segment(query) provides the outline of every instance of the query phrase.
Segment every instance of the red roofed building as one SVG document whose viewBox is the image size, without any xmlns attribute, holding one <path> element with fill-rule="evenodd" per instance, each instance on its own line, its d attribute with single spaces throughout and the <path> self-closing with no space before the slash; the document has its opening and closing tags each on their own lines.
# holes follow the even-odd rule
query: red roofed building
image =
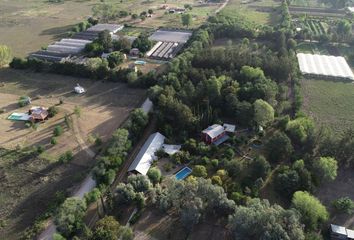
<svg viewBox="0 0 354 240">
<path fill-rule="evenodd" d="M 30 118 L 28 119 L 33 122 L 43 121 L 47 119 L 48 117 L 48 112 L 46 108 L 42 107 L 32 107 L 29 111 Z"/>
</svg>

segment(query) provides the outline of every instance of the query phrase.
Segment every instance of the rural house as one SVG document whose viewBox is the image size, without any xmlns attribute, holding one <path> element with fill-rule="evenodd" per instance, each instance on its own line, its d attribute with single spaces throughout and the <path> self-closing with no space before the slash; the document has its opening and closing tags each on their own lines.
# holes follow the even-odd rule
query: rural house
<svg viewBox="0 0 354 240">
<path fill-rule="evenodd" d="M 43 121 L 47 119 L 49 114 L 46 108 L 42 107 L 32 107 L 29 111 L 29 116 L 30 114 L 29 120 L 33 122 Z"/>
<path fill-rule="evenodd" d="M 213 144 L 218 145 L 224 142 L 228 139 L 228 136 L 226 134 L 225 128 L 222 126 L 218 124 L 212 124 L 214 125 L 210 126 L 202 131 L 202 139 L 205 143 L 209 144 Z"/>
</svg>

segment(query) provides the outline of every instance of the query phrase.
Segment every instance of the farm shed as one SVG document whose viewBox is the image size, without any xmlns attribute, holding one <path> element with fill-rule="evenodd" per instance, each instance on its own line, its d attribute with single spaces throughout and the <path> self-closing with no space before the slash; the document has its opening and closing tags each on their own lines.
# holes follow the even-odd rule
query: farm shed
<svg viewBox="0 0 354 240">
<path fill-rule="evenodd" d="M 236 126 L 231 124 L 224 123 L 223 126 L 226 132 L 229 133 L 234 133 L 236 129 Z"/>
<path fill-rule="evenodd" d="M 226 132 L 224 127 L 218 124 L 212 124 L 214 125 L 210 126 L 202 131 L 202 139 L 205 143 L 210 144 L 219 145 L 224 142 L 228 139 L 228 135 L 227 137 Z"/>
<path fill-rule="evenodd" d="M 29 120 L 33 122 L 39 121 L 43 121 L 47 119 L 49 114 L 46 108 L 42 107 L 32 107 L 29 111 L 30 116 Z"/>
<path fill-rule="evenodd" d="M 187 31 L 169 30 L 158 30 L 152 34 L 149 38 L 150 40 L 160 42 L 158 41 L 165 42 L 171 42 L 182 43 L 186 43 L 192 35 L 192 33 L 191 31 Z"/>
<path fill-rule="evenodd" d="M 79 94 L 85 93 L 85 89 L 78 84 L 76 84 L 78 85 L 74 87 L 74 91 Z"/>
<path fill-rule="evenodd" d="M 354 76 L 352 71 L 345 59 L 342 57 L 330 56 L 324 55 L 310 54 L 298 53 L 297 56 L 300 70 L 304 76 L 313 77 L 319 77 L 339 79 L 354 80 Z"/>
<path fill-rule="evenodd" d="M 164 142 L 165 138 L 165 136 L 164 136 L 158 132 L 157 132 L 153 134 L 149 136 L 149 137 L 140 150 L 133 162 L 130 166 L 128 170 L 128 172 L 139 173 L 143 175 L 146 175 L 154 159 L 156 159 L 155 152 L 161 148 Z"/>
</svg>

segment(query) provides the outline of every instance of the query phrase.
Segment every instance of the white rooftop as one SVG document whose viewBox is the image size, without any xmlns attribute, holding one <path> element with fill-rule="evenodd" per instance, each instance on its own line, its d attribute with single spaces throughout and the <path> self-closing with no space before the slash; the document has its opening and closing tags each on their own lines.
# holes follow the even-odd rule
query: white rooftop
<svg viewBox="0 0 354 240">
<path fill-rule="evenodd" d="M 346 229 L 347 234 L 347 238 L 350 239 L 354 239 L 354 230 Z"/>
<path fill-rule="evenodd" d="M 181 145 L 175 145 L 163 144 L 162 148 L 167 154 L 172 155 L 180 151 L 181 147 Z"/>
<path fill-rule="evenodd" d="M 236 126 L 231 124 L 224 123 L 223 126 L 226 132 L 234 133 L 236 128 Z"/>
<path fill-rule="evenodd" d="M 112 33 L 115 33 L 123 29 L 124 27 L 123 25 L 115 24 L 97 24 L 86 30 L 89 31 L 93 31 L 100 32 L 106 30 L 107 30 Z"/>
<path fill-rule="evenodd" d="M 331 230 L 332 232 L 337 234 L 344 235 L 346 236 L 347 234 L 346 229 L 345 227 L 332 224 L 331 225 Z"/>
<path fill-rule="evenodd" d="M 354 7 L 348 7 L 348 9 L 350 12 L 354 12 Z"/>
<path fill-rule="evenodd" d="M 202 132 L 208 135 L 212 138 L 214 138 L 218 136 L 224 132 L 225 131 L 224 127 L 218 124 L 212 124 L 214 125 L 210 126 L 204 130 Z"/>
<path fill-rule="evenodd" d="M 128 171 L 136 171 L 143 175 L 146 175 L 153 161 L 156 157 L 155 155 L 154 155 L 157 150 L 161 149 L 162 146 L 164 142 L 165 136 L 164 136 L 158 132 L 156 132 L 149 137 L 140 150 L 138 154 L 129 168 Z"/>
<path fill-rule="evenodd" d="M 324 76 L 328 76 L 347 79 L 354 80 L 354 75 L 346 60 L 342 57 L 324 55 L 310 54 L 298 53 L 297 55 L 300 71 L 304 74 L 319 75 Z"/>
</svg>

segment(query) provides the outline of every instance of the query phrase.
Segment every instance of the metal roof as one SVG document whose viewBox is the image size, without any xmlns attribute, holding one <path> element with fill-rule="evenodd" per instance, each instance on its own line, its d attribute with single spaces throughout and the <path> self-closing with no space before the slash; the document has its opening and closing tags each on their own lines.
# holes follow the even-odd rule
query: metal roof
<svg viewBox="0 0 354 240">
<path fill-rule="evenodd" d="M 138 154 L 129 168 L 128 171 L 136 171 L 143 175 L 146 175 L 153 161 L 156 157 L 155 157 L 154 153 L 161 148 L 164 142 L 165 138 L 165 136 L 164 136 L 158 132 L 157 132 L 153 134 L 149 136 L 149 137 L 140 150 Z"/>
<path fill-rule="evenodd" d="M 208 135 L 212 138 L 214 138 L 220 135 L 221 134 L 225 131 L 224 127 L 218 124 L 213 124 L 215 125 L 210 126 L 204 130 L 202 132 Z"/>
<path fill-rule="evenodd" d="M 236 126 L 231 124 L 224 123 L 223 126 L 226 132 L 229 132 L 234 133 L 236 128 Z"/>
<path fill-rule="evenodd" d="M 298 53 L 297 56 L 300 69 L 303 74 L 317 75 L 326 76 L 349 79 L 354 80 L 354 75 L 351 69 L 346 61 L 343 57 L 331 56 L 324 55 L 310 54 Z"/>
<path fill-rule="evenodd" d="M 86 30 L 89 31 L 96 31 L 100 32 L 106 30 L 108 30 L 110 32 L 115 33 L 123 29 L 124 27 L 123 25 L 113 24 L 97 24 L 93 26 Z"/>
<path fill-rule="evenodd" d="M 331 226 L 331 230 L 332 232 L 337 234 L 344 235 L 346 236 L 347 234 L 346 229 L 345 227 L 332 224 L 329 226 Z"/>
<path fill-rule="evenodd" d="M 182 31 L 164 30 L 158 30 L 150 36 L 149 39 L 154 41 L 169 42 L 186 43 L 192 35 L 192 32 L 186 31 Z"/>
<path fill-rule="evenodd" d="M 354 239 L 354 230 L 346 229 L 346 231 L 348 239 Z"/>
</svg>

